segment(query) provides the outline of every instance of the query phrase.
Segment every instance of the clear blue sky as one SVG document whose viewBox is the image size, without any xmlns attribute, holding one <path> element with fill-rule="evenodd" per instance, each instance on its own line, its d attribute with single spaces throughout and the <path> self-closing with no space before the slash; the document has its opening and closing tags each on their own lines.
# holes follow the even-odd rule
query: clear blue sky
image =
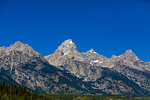
<svg viewBox="0 0 150 100">
<path fill-rule="evenodd" d="M 62 42 L 67 39 L 72 39 L 77 46 L 80 52 L 84 52 L 92 48 L 97 52 L 105 56 L 110 57 L 113 55 L 119 55 L 123 53 L 128 49 L 132 49 L 137 55 L 141 59 L 146 61 L 150 61 L 150 0 L 0 0 L 0 45 L 8 46 L 16 41 L 20 41 L 28 44 L 33 47 L 33 48 L 44 56 L 53 53 Z"/>
</svg>

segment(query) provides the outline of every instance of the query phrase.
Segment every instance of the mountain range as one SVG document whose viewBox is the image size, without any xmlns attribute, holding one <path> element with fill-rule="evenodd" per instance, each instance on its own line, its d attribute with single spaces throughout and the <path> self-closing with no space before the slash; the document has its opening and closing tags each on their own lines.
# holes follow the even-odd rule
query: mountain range
<svg viewBox="0 0 150 100">
<path fill-rule="evenodd" d="M 145 62 L 139 59 L 136 55 L 132 50 L 128 50 L 123 54 L 119 56 L 112 55 L 111 59 L 99 54 L 92 49 L 86 52 L 80 53 L 75 45 L 71 39 L 70 39 L 63 42 L 53 54 L 44 57 L 33 49 L 32 47 L 27 44 L 18 41 L 8 47 L 0 46 L 0 81 L 6 80 L 4 81 L 15 83 L 39 92 L 54 93 L 64 93 L 71 94 L 69 93 L 84 94 L 97 94 L 104 95 L 102 94 L 117 95 L 125 95 L 123 94 L 132 95 L 150 95 L 150 62 Z"/>
</svg>

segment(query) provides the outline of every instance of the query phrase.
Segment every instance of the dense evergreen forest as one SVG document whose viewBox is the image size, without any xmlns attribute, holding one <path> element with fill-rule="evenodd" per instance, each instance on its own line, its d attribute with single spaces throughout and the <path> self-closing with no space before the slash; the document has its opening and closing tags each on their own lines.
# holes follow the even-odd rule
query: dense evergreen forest
<svg viewBox="0 0 150 100">
<path fill-rule="evenodd" d="M 27 89 L 24 87 L 14 84 L 9 83 L 9 84 L 4 81 L 1 83 L 0 84 L 0 100 L 150 100 L 150 97 L 149 96 L 141 97 L 132 97 L 116 96 L 102 96 L 86 95 L 78 95 L 72 94 L 68 95 L 60 94 L 44 94 L 36 93 Z"/>
<path fill-rule="evenodd" d="M 8 83 L 10 84 L 6 83 L 5 82 L 4 80 L 1 84 L 0 82 L 0 100 L 52 100 L 50 97 L 46 97 L 42 95 L 32 92 L 28 90 L 24 87 L 14 84 Z"/>
</svg>

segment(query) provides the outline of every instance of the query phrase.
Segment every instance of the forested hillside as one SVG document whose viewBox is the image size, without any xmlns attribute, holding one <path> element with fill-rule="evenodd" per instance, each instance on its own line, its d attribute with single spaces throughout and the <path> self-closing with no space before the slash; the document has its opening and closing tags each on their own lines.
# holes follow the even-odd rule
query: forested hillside
<svg viewBox="0 0 150 100">
<path fill-rule="evenodd" d="M 108 96 L 92 95 L 81 95 L 71 94 L 69 95 L 65 94 L 67 95 L 61 94 L 44 94 L 36 93 L 32 91 L 25 88 L 26 87 L 19 86 L 15 84 L 9 83 L 5 83 L 5 82 L 4 80 L 1 84 L 0 82 L 0 100 L 150 100 L 150 97 L 147 96 L 143 97 L 132 97 L 116 96 Z"/>
<path fill-rule="evenodd" d="M 24 87 L 20 86 L 15 85 L 17 84 L 8 83 L 10 84 L 5 83 L 5 82 L 4 80 L 1 84 L 0 82 L 0 100 L 53 100 L 49 97 L 46 97 L 41 95 L 34 92 L 32 92 L 28 90 Z"/>
</svg>

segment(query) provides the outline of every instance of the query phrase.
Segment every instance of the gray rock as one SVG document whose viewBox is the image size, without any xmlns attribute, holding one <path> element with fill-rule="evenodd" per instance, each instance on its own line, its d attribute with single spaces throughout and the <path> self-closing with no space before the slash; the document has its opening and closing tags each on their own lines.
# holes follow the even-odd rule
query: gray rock
<svg viewBox="0 0 150 100">
<path fill-rule="evenodd" d="M 12 81 L 23 86 L 42 92 L 61 93 L 72 93 L 85 94 L 87 93 L 102 94 L 149 94 L 150 90 L 150 83 L 149 62 L 145 62 L 140 60 L 131 50 L 126 51 L 123 55 L 118 56 L 114 56 L 109 59 L 97 53 L 92 49 L 84 53 L 78 52 L 76 45 L 69 39 L 62 43 L 54 53 L 45 57 L 42 56 L 28 45 L 22 43 L 18 41 L 14 44 L 9 47 L 0 47 L 0 74 L 8 77 Z M 0 79 L 5 79 L 4 77 L 0 76 Z"/>
<path fill-rule="evenodd" d="M 29 45 L 21 43 L 22 42 L 16 42 L 16 43 L 12 45 L 9 47 L 1 47 L 0 50 L 0 74 L 3 73 L 4 73 L 17 83 L 21 85 L 29 88 L 33 90 L 36 90 L 42 92 L 61 93 L 86 93 L 88 90 L 89 92 L 89 86 L 88 86 L 85 84 L 79 79 L 58 69 L 51 65 L 45 60 L 43 56 L 42 56 L 30 47 Z"/>
<path fill-rule="evenodd" d="M 119 56 L 117 56 L 113 55 L 110 59 L 104 56 L 97 53 L 92 49 L 84 53 L 81 53 L 77 51 L 77 47 L 76 46 L 72 41 L 73 40 L 67 40 L 61 44 L 55 52 L 51 55 L 46 56 L 45 59 L 51 64 L 62 70 L 64 70 L 74 75 L 79 78 L 83 79 L 83 81 L 90 82 L 95 82 L 102 77 L 102 72 L 103 72 L 102 68 L 108 68 L 116 71 L 122 74 L 130 80 L 134 82 L 142 88 L 148 91 L 150 91 L 149 83 L 150 77 L 149 78 L 150 66 L 150 62 L 145 62 L 140 60 L 132 50 L 128 50 L 123 54 Z M 125 71 L 123 70 L 122 66 L 128 66 Z M 99 84 L 99 88 L 102 89 L 102 84 Z M 137 72 L 147 73 L 148 74 L 143 74 L 139 73 L 139 74 Z M 118 64 L 119 62 L 119 66 Z M 117 68 L 116 66 L 117 64 Z"/>
</svg>

